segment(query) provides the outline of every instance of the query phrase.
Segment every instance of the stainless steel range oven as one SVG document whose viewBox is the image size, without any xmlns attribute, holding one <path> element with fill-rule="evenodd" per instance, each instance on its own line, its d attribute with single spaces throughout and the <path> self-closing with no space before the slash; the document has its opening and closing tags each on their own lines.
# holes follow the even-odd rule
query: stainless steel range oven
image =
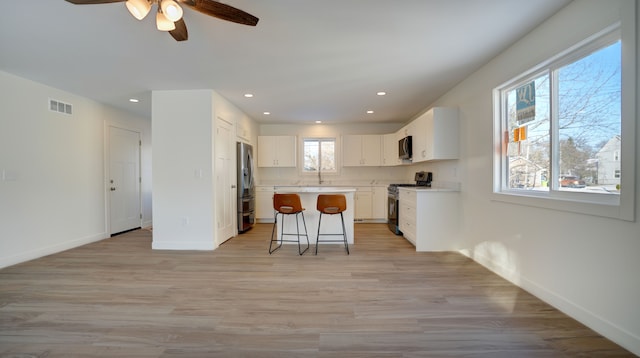
<svg viewBox="0 0 640 358">
<path fill-rule="evenodd" d="M 417 172 L 415 175 L 415 179 L 416 183 L 406 184 L 390 184 L 388 188 L 388 225 L 390 230 L 397 235 L 403 235 L 399 228 L 399 187 L 417 187 L 415 186 L 427 187 L 431 187 L 432 176 L 432 172 Z"/>
</svg>

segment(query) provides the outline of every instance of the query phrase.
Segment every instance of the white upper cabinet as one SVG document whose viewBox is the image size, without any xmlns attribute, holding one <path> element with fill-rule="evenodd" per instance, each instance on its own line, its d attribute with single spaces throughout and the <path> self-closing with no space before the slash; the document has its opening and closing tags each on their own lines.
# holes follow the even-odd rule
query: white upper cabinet
<svg viewBox="0 0 640 358">
<path fill-rule="evenodd" d="M 296 136 L 259 136 L 258 141 L 257 154 L 259 167 L 296 167 Z"/>
<path fill-rule="evenodd" d="M 402 162 L 399 158 L 398 147 L 398 141 L 399 139 L 397 133 L 390 133 L 382 136 L 382 148 L 383 146 L 382 155 L 382 166 L 393 166 L 402 164 Z"/>
<path fill-rule="evenodd" d="M 251 119 L 246 116 L 241 116 L 236 122 L 236 133 L 237 137 L 247 142 L 248 143 L 252 144 L 252 134 Z"/>
<path fill-rule="evenodd" d="M 413 153 L 412 163 L 425 161 L 436 160 L 458 159 L 459 153 L 459 124 L 457 108 L 437 107 L 431 109 L 413 121 L 411 129 Z"/>
<path fill-rule="evenodd" d="M 343 166 L 381 166 L 381 135 L 345 135 L 343 138 L 342 148 L 343 158 Z"/>
</svg>

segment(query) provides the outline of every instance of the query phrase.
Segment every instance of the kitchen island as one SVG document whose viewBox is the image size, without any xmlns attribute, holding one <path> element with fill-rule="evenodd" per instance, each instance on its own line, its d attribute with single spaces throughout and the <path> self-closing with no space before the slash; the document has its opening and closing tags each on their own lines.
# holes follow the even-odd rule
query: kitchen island
<svg viewBox="0 0 640 358">
<path fill-rule="evenodd" d="M 310 243 L 315 245 L 318 231 L 318 222 L 320 213 L 316 210 L 316 204 L 318 195 L 323 194 L 342 194 L 346 196 L 347 208 L 343 213 L 345 226 L 347 234 L 347 241 L 351 246 L 354 242 L 354 200 L 355 188 L 341 187 L 333 187 L 291 186 L 276 186 L 274 192 L 278 194 L 291 193 L 297 193 L 300 197 L 303 208 L 305 208 L 304 215 Z M 320 234 L 332 234 L 341 233 L 340 215 L 323 215 Z M 284 217 L 284 233 L 296 233 L 296 223 L 294 217 Z M 338 242 L 323 242 L 321 239 L 320 244 L 342 244 Z M 304 232 L 301 222 L 300 224 L 300 231 Z M 281 218 L 277 230 L 280 230 Z"/>
<path fill-rule="evenodd" d="M 459 250 L 458 233 L 460 211 L 458 190 L 438 188 L 402 187 L 399 190 L 399 212 L 398 217 L 400 230 L 405 238 L 415 246 L 417 251 L 452 251 Z"/>
</svg>

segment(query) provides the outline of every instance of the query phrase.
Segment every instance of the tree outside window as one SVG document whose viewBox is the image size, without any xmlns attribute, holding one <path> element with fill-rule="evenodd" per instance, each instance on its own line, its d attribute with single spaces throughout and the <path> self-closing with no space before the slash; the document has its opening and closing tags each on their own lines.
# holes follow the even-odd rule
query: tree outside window
<svg viewBox="0 0 640 358">
<path fill-rule="evenodd" d="M 612 178 L 604 178 L 602 168 L 614 168 L 607 173 L 620 169 L 621 122 L 621 43 L 618 36 L 603 45 L 587 51 L 571 54 L 541 70 L 536 74 L 500 90 L 506 131 L 503 140 L 503 168 L 506 180 L 502 184 L 504 189 L 510 190 L 563 191 L 577 191 L 606 194 L 619 194 L 615 185 L 620 183 L 619 176 Z M 520 105 L 525 99 L 529 107 L 524 108 Z M 571 180 L 572 185 L 565 185 L 564 180 Z M 615 154 L 604 157 L 603 152 Z"/>
<path fill-rule="evenodd" d="M 303 156 L 304 160 L 303 167 L 303 172 L 312 173 L 317 173 L 318 171 L 326 173 L 333 173 L 337 172 L 335 152 L 335 138 L 305 138 L 303 141 Z"/>
</svg>

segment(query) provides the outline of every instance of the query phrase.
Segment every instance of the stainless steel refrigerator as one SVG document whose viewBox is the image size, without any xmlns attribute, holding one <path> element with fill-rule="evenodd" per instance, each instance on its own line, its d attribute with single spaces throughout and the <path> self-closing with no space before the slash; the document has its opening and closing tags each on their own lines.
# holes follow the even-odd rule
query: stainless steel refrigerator
<svg viewBox="0 0 640 358">
<path fill-rule="evenodd" d="M 252 146 L 245 143 L 237 142 L 237 191 L 238 195 L 237 200 L 238 219 L 237 217 L 238 228 L 238 232 L 242 233 L 250 229 L 253 225 L 255 221 L 255 190 L 253 174 L 253 153 Z"/>
</svg>

